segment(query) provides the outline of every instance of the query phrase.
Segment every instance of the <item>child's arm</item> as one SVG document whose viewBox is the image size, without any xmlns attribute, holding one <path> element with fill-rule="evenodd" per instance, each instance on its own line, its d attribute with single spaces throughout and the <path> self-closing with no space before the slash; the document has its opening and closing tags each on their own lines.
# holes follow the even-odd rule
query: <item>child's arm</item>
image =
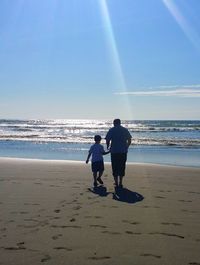
<svg viewBox="0 0 200 265">
<path fill-rule="evenodd" d="M 109 151 L 111 150 L 107 151 L 105 153 L 105 151 L 101 154 L 104 155 L 105 155 L 111 152 Z"/>
<path fill-rule="evenodd" d="M 91 156 L 91 153 L 89 153 L 86 160 L 86 163 L 88 163 Z"/>
</svg>

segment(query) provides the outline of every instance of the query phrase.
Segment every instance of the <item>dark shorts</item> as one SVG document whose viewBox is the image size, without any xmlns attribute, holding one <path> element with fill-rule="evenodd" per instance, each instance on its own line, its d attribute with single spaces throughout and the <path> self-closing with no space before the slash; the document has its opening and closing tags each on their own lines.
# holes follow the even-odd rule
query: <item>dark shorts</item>
<svg viewBox="0 0 200 265">
<path fill-rule="evenodd" d="M 125 174 L 125 170 L 127 157 L 127 153 L 111 153 L 111 159 L 113 175 L 115 177 L 119 176 L 123 177 Z"/>
<path fill-rule="evenodd" d="M 92 162 L 91 166 L 92 168 L 92 172 L 99 172 L 104 171 L 104 162 L 102 161 L 95 161 L 97 162 Z"/>
</svg>

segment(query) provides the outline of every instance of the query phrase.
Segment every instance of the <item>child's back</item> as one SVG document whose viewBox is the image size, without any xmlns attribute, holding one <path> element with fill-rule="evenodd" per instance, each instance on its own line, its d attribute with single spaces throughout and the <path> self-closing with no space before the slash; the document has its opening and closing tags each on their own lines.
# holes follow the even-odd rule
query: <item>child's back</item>
<svg viewBox="0 0 200 265">
<path fill-rule="evenodd" d="M 103 154 L 105 153 L 104 148 L 101 144 L 97 143 L 96 143 L 92 145 L 89 151 L 90 154 L 91 152 L 92 158 L 92 162 L 103 161 Z"/>
<path fill-rule="evenodd" d="M 103 145 L 100 144 L 101 140 L 101 136 L 96 134 L 94 138 L 95 142 L 90 148 L 87 159 L 86 158 L 86 163 L 90 162 L 89 161 L 91 155 L 92 157 L 92 169 L 94 180 L 94 185 L 96 188 L 97 184 L 97 180 L 100 184 L 103 184 L 101 177 L 103 173 L 104 169 L 103 155 L 104 155 L 110 152 L 105 152 Z M 97 172 L 99 173 L 98 178 L 97 176 Z"/>
</svg>

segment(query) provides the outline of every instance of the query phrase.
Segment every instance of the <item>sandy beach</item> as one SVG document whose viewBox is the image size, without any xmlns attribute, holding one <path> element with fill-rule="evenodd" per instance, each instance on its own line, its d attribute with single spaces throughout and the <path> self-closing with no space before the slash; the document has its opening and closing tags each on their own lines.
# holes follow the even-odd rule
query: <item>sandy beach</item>
<svg viewBox="0 0 200 265">
<path fill-rule="evenodd" d="M 0 265 L 50 264 L 55 265 L 68 264 L 72 265 L 105 264 L 120 265 L 124 264 L 137 265 L 143 264 L 154 265 L 200 265 L 200 168 L 192 168 L 144 164 L 129 164 L 124 182 L 124 189 L 115 193 L 110 164 L 106 164 L 103 177 L 104 187 L 100 187 L 94 190 L 92 186 L 92 179 L 90 167 L 83 162 L 78 162 L 0 158 Z"/>
</svg>

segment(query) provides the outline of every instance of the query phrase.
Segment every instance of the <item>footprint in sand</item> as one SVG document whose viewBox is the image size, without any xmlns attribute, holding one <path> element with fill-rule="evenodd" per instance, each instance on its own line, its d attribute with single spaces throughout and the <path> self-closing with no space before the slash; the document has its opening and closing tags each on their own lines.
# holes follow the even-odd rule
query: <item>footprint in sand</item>
<svg viewBox="0 0 200 265">
<path fill-rule="evenodd" d="M 52 258 L 48 255 L 45 255 L 44 258 L 41 259 L 41 262 L 46 262 Z"/>
<path fill-rule="evenodd" d="M 39 206 L 41 204 L 35 203 L 24 203 L 24 205 Z"/>
<path fill-rule="evenodd" d="M 132 222 L 127 220 L 122 220 L 122 222 L 127 223 L 133 225 L 137 225 L 141 223 L 136 221 L 134 222 Z"/>
<path fill-rule="evenodd" d="M 125 233 L 130 234 L 136 235 L 140 235 L 143 234 L 139 232 L 125 231 L 125 232 Z"/>
<path fill-rule="evenodd" d="M 47 210 L 45 209 L 39 209 L 38 212 L 45 212 Z"/>
<path fill-rule="evenodd" d="M 167 197 L 159 196 L 154 196 L 155 198 L 164 199 Z"/>
<path fill-rule="evenodd" d="M 63 200 L 59 202 L 59 204 L 63 204 L 67 202 L 66 200 Z"/>
<path fill-rule="evenodd" d="M 160 255 L 156 255 L 148 253 L 143 253 L 145 254 L 141 254 L 140 256 L 147 257 L 153 257 L 159 259 L 162 257 Z"/>
<path fill-rule="evenodd" d="M 51 225 L 52 228 L 80 228 L 78 229 L 83 228 L 81 226 L 77 226 L 73 225 L 74 226 L 70 225 Z"/>
<path fill-rule="evenodd" d="M 100 219 L 104 217 L 101 216 L 94 216 L 95 219 Z"/>
<path fill-rule="evenodd" d="M 59 234 L 52 236 L 52 239 L 55 240 L 60 239 L 58 238 L 62 237 L 62 234 Z"/>
<path fill-rule="evenodd" d="M 94 256 L 92 257 L 88 257 L 89 260 L 104 260 L 112 258 L 109 256 L 104 256 L 100 257 Z"/>
<path fill-rule="evenodd" d="M 30 212 L 22 211 L 21 210 L 20 214 L 28 214 Z"/>
<path fill-rule="evenodd" d="M 72 210 L 78 210 L 82 208 L 81 206 L 76 206 L 72 208 L 74 209 Z"/>
<path fill-rule="evenodd" d="M 104 228 L 108 228 L 106 226 L 102 225 L 90 225 L 90 227 L 95 227 Z"/>
<path fill-rule="evenodd" d="M 71 248 L 63 247 L 59 246 L 61 247 L 54 247 L 55 250 L 61 250 L 72 251 L 72 249 Z"/>
<path fill-rule="evenodd" d="M 162 235 L 172 237 L 176 237 L 182 239 L 184 239 L 184 236 L 179 235 L 175 234 L 167 233 L 156 232 L 152 232 L 148 234 L 153 235 Z"/>
<path fill-rule="evenodd" d="M 5 250 L 17 251 L 20 250 L 24 250 L 27 248 L 24 246 L 24 242 L 21 242 L 16 245 L 18 246 L 12 247 L 1 247 Z"/>
<path fill-rule="evenodd" d="M 194 211 L 183 209 L 181 209 L 182 212 L 193 213 L 198 213 L 198 211 Z"/>
<path fill-rule="evenodd" d="M 200 192 L 196 192 L 190 191 L 188 193 L 196 194 L 200 194 Z"/>
<path fill-rule="evenodd" d="M 168 193 L 172 191 L 168 190 L 159 190 L 159 192 L 163 192 L 163 193 L 167 192 Z"/>
<path fill-rule="evenodd" d="M 118 232 L 112 231 L 114 232 L 108 231 L 102 231 L 102 233 L 107 234 L 116 235 L 120 235 L 122 233 Z"/>
<path fill-rule="evenodd" d="M 173 223 L 163 222 L 160 224 L 164 225 L 168 225 L 181 226 L 183 224 L 177 223 Z"/>
</svg>

